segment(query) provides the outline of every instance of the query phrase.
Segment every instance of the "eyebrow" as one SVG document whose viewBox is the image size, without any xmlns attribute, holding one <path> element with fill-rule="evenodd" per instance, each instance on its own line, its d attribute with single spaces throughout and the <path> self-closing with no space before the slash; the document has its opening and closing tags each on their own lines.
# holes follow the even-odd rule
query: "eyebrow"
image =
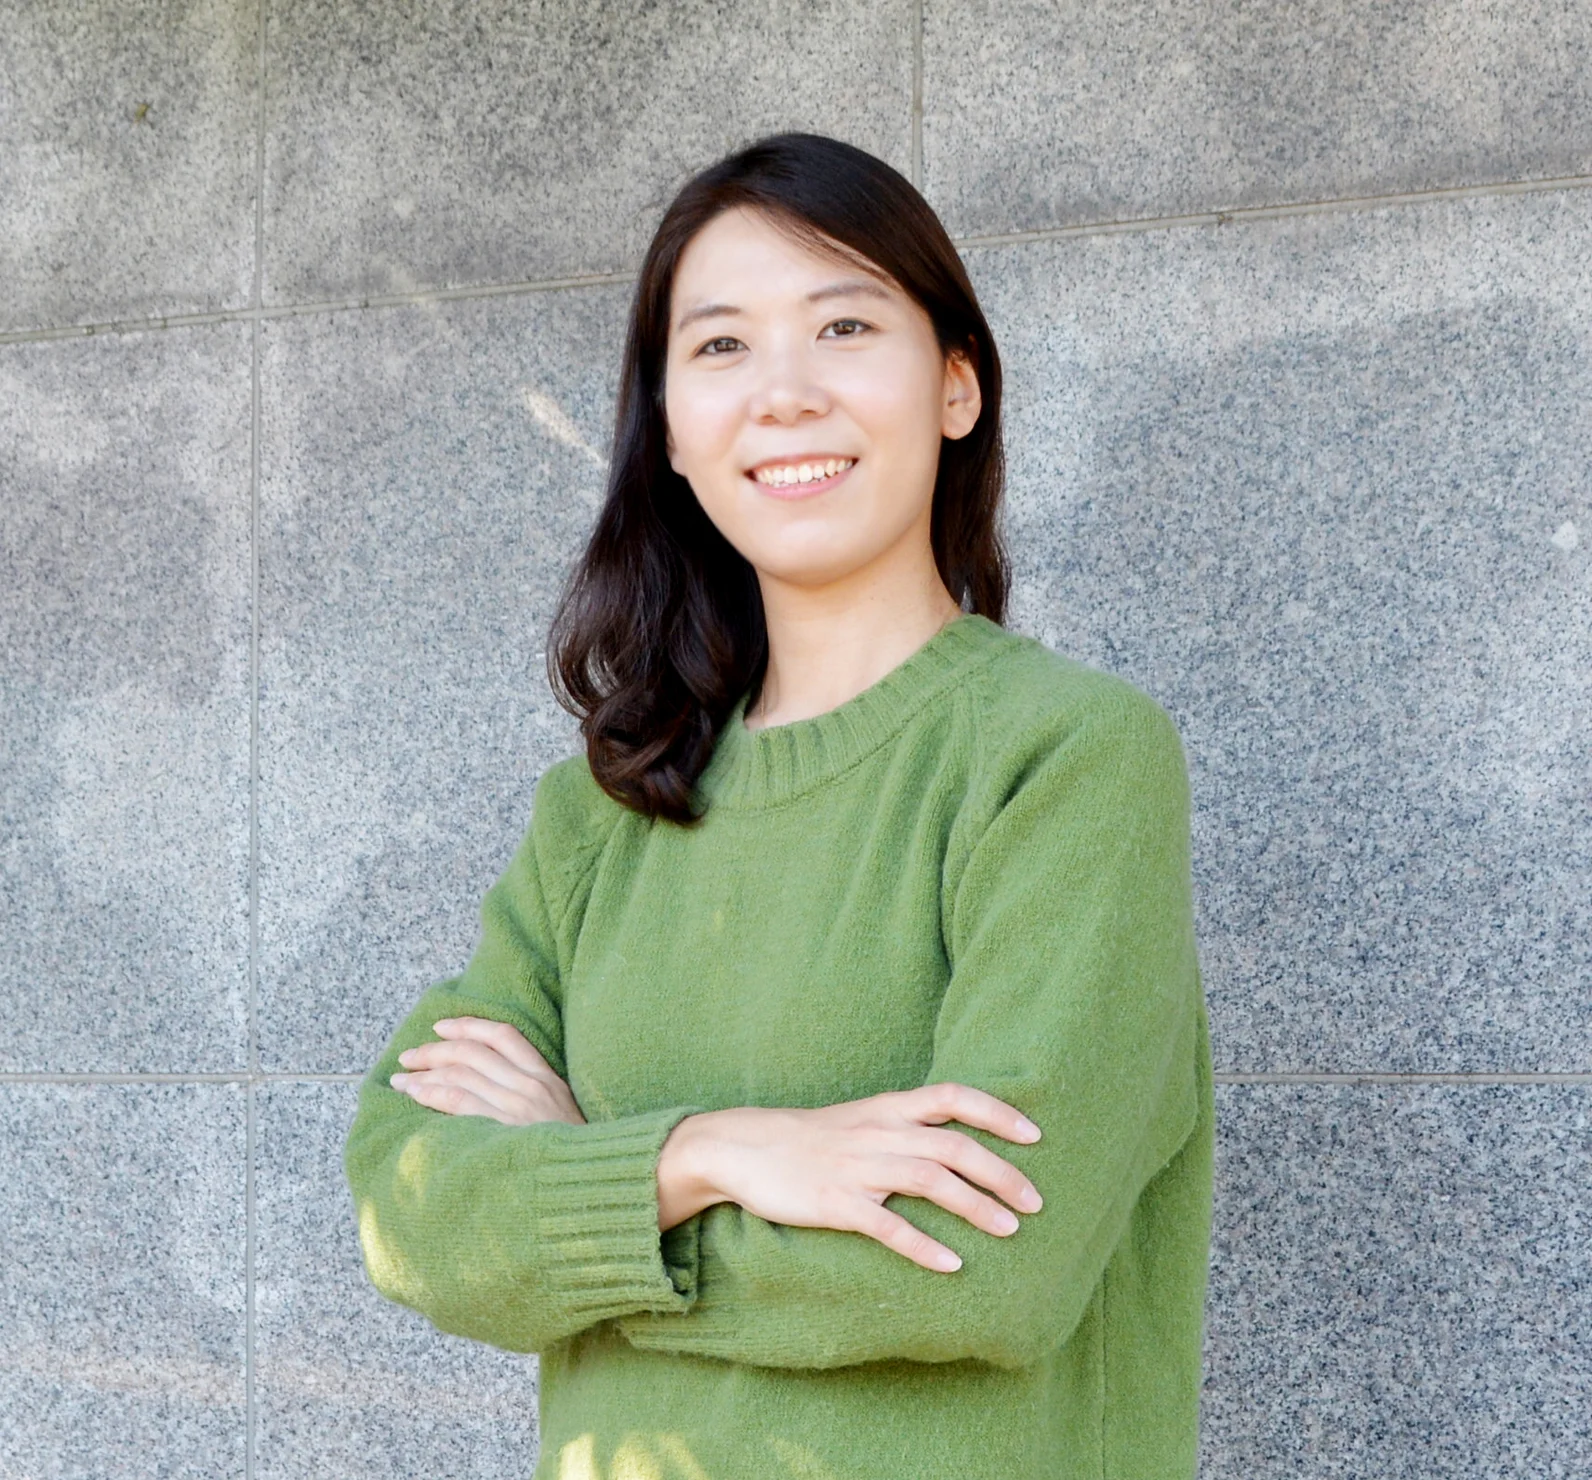
<svg viewBox="0 0 1592 1480">
<path fill-rule="evenodd" d="M 870 279 L 849 279 L 828 284 L 806 295 L 805 302 L 812 303 L 835 297 L 863 295 L 891 301 L 894 297 L 882 284 Z M 680 332 L 697 320 L 718 315 L 741 315 L 744 311 L 736 306 L 722 303 L 706 303 L 690 308 L 676 323 L 676 332 Z"/>
</svg>

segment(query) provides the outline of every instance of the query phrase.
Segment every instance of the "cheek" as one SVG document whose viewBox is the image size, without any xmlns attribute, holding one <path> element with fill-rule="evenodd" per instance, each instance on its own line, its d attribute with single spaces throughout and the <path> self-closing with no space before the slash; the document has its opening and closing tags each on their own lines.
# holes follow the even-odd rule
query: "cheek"
<svg viewBox="0 0 1592 1480">
<path fill-rule="evenodd" d="M 693 475 L 712 476 L 718 471 L 714 464 L 727 457 L 734 444 L 737 411 L 733 399 L 719 387 L 688 384 L 665 394 L 665 412 L 678 455 Z"/>
<path fill-rule="evenodd" d="M 665 410 L 674 447 L 670 460 L 676 471 L 688 481 L 698 504 L 731 543 L 739 543 L 743 537 L 739 528 L 746 516 L 740 505 L 744 492 L 739 481 L 739 467 L 735 457 L 738 416 L 723 396 L 693 390 L 672 400 L 666 393 Z"/>
<path fill-rule="evenodd" d="M 876 446 L 887 449 L 898 462 L 921 462 L 914 450 L 932 457 L 938 450 L 941 418 L 938 400 L 939 385 L 927 383 L 919 360 L 905 356 L 892 363 L 881 362 L 863 368 L 836 386 L 850 412 Z"/>
</svg>

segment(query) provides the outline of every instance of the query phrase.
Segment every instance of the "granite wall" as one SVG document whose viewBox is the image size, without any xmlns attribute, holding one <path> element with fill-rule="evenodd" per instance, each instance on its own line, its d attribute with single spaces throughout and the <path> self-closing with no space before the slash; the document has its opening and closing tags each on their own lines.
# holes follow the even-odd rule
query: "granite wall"
<svg viewBox="0 0 1592 1480">
<path fill-rule="evenodd" d="M 600 494 L 629 277 L 662 205 L 690 171 L 762 131 L 810 127 L 868 147 L 916 179 L 962 248 L 1008 362 L 1016 628 L 1135 679 L 1179 719 L 1193 768 L 1199 901 L 1222 1117 L 1201 1452 L 1206 1477 L 1563 1477 L 1592 1474 L 1592 909 L 1592 9 L 1573 0 L 1170 4 L 654 0 L 646 6 L 285 0 L 0 1 L 0 1133 L 0 1477 L 526 1477 L 535 1455 L 534 1361 L 444 1336 L 365 1286 L 338 1157 L 358 1077 L 408 1003 L 468 955 L 480 900 L 525 826 L 534 779 L 576 739 L 540 680 L 544 621 Z"/>
</svg>

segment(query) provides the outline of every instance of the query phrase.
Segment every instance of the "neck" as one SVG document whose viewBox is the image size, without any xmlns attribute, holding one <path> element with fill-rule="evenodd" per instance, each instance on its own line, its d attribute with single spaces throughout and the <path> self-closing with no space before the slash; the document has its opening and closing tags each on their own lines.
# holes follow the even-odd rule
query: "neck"
<svg viewBox="0 0 1592 1480">
<path fill-rule="evenodd" d="M 932 579 L 904 589 L 882 590 L 876 587 L 863 596 L 847 600 L 808 595 L 795 598 L 782 593 L 772 601 L 765 585 L 765 612 L 770 656 L 755 704 L 744 718 L 749 729 L 789 723 L 827 712 L 864 691 L 916 651 L 962 611 L 940 580 L 936 569 Z"/>
</svg>

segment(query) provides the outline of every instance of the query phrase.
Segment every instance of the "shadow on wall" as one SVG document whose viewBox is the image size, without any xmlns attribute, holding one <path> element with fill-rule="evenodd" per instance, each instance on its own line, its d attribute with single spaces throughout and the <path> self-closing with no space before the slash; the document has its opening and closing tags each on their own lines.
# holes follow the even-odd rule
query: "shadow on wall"
<svg viewBox="0 0 1592 1480">
<path fill-rule="evenodd" d="M 1567 1039 L 1565 992 L 1592 973 L 1592 924 L 1585 897 L 1592 804 L 1584 783 L 1592 692 L 1592 588 L 1585 579 L 1588 534 L 1563 516 L 1587 451 L 1578 356 L 1582 332 L 1535 300 L 1503 301 L 1195 354 L 1089 366 L 1087 441 L 1065 509 L 1014 500 L 1018 579 L 1053 644 L 1142 682 L 1179 717 L 1194 774 L 1201 937 L 1224 1068 L 1438 1070 L 1513 1066 L 1524 1054 L 1583 1059 L 1592 1041 Z M 1014 483 L 1037 483 L 1047 471 L 1015 468 Z"/>
</svg>

